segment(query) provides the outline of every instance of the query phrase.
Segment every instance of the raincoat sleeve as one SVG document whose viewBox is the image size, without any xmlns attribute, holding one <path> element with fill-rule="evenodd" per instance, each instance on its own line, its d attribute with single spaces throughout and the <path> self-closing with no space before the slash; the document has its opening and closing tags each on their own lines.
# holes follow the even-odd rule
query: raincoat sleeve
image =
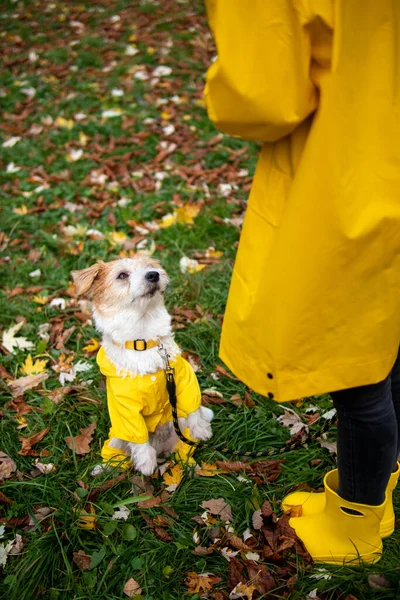
<svg viewBox="0 0 400 600">
<path fill-rule="evenodd" d="M 222 132 L 246 139 L 273 142 L 289 134 L 317 108 L 317 92 L 309 77 L 311 58 L 311 44 L 309 31 L 307 27 L 307 15 L 300 12 L 301 3 L 290 0 L 253 0 L 249 2 L 242 0 L 206 0 L 208 18 L 217 48 L 217 58 L 208 70 L 204 95 L 209 117 Z"/>
<path fill-rule="evenodd" d="M 198 409 L 201 405 L 201 394 L 199 384 L 196 376 L 192 367 L 186 360 L 179 356 L 176 360 L 175 367 L 175 376 L 177 400 L 177 404 L 179 411 L 186 415 L 191 413 Z"/>
</svg>

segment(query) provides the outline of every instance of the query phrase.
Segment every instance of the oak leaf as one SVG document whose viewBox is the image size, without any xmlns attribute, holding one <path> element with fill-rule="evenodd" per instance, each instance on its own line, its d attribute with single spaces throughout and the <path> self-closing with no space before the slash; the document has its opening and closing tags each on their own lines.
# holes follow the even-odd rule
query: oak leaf
<svg viewBox="0 0 400 600">
<path fill-rule="evenodd" d="M 21 450 L 17 453 L 23 456 L 31 455 L 32 456 L 36 455 L 36 452 L 32 450 L 35 445 L 45 437 L 50 430 L 50 427 L 47 427 L 39 432 L 27 438 L 23 437 L 18 437 L 22 444 Z"/>
<path fill-rule="evenodd" d="M 90 444 L 92 440 L 94 431 L 95 431 L 97 424 L 93 422 L 86 428 L 80 429 L 81 434 L 74 437 L 66 437 L 65 439 L 69 448 L 79 455 L 86 454 L 90 452 Z"/>
</svg>

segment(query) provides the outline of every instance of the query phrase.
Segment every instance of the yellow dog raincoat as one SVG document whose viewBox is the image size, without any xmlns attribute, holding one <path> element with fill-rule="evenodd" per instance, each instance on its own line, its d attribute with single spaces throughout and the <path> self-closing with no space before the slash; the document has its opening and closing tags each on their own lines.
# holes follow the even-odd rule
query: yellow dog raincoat
<svg viewBox="0 0 400 600">
<path fill-rule="evenodd" d="M 127 457 L 120 451 L 109 446 L 110 438 L 118 438 L 125 441 L 140 444 L 148 441 L 149 432 L 154 432 L 158 425 L 163 425 L 172 420 L 172 411 L 166 387 L 165 375 L 162 369 L 153 374 L 132 376 L 128 373 L 119 373 L 114 365 L 107 356 L 102 346 L 97 355 L 97 362 L 103 375 L 106 375 L 107 398 L 111 427 L 108 440 L 104 444 L 101 455 L 104 461 L 115 460 L 121 461 Z M 170 363 L 174 370 L 177 399 L 178 417 L 185 417 L 199 408 L 201 404 L 201 394 L 197 378 L 190 364 L 182 356 L 178 356 Z"/>
</svg>

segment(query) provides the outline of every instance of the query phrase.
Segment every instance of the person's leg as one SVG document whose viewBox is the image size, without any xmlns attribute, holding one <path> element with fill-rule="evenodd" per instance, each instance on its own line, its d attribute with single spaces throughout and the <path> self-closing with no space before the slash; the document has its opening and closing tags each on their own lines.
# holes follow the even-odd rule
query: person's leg
<svg viewBox="0 0 400 600">
<path fill-rule="evenodd" d="M 396 361 L 392 371 L 391 380 L 391 384 L 392 398 L 397 421 L 398 433 L 398 440 L 396 458 L 394 470 L 397 468 L 397 461 L 399 457 L 400 451 L 400 352 Z"/>
<path fill-rule="evenodd" d="M 330 393 L 338 414 L 338 461 L 339 483 L 338 494 L 343 498 L 351 502 L 370 505 L 380 505 L 384 500 L 386 487 L 396 459 L 398 444 L 398 428 L 391 390 L 391 379 L 389 375 L 385 380 L 377 384 Z"/>
</svg>

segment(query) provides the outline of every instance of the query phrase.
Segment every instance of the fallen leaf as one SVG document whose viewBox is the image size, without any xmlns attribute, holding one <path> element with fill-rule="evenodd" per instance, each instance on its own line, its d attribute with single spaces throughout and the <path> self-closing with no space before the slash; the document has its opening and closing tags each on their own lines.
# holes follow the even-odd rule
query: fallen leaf
<svg viewBox="0 0 400 600">
<path fill-rule="evenodd" d="M 248 600 L 252 600 L 254 591 L 256 591 L 256 586 L 254 585 L 239 583 L 235 587 L 229 594 L 229 599 L 234 600 L 238 599 L 247 598 Z"/>
<path fill-rule="evenodd" d="M 50 473 L 55 470 L 55 467 L 53 463 L 47 463 L 45 464 L 40 462 L 39 459 L 35 459 L 34 464 L 35 468 L 39 470 L 41 473 L 46 475 Z"/>
<path fill-rule="evenodd" d="M 75 512 L 79 512 L 79 518 L 77 522 L 77 526 L 83 529 L 91 530 L 96 528 L 96 513 L 94 507 L 90 504 L 88 510 L 80 510 Z"/>
<path fill-rule="evenodd" d="M 183 477 L 183 472 L 182 468 L 178 463 L 169 471 L 165 472 L 163 476 L 163 480 L 167 487 L 166 489 L 169 491 L 175 491 L 181 481 Z"/>
<path fill-rule="evenodd" d="M 295 435 L 304 429 L 307 429 L 307 425 L 302 421 L 300 417 L 296 412 L 286 407 L 284 409 L 284 414 L 277 418 L 276 420 L 283 425 L 289 429 L 291 437 Z"/>
<path fill-rule="evenodd" d="M 22 443 L 22 447 L 18 454 L 25 456 L 29 455 L 33 456 L 37 454 L 32 449 L 35 445 L 45 437 L 50 430 L 50 427 L 47 427 L 39 432 L 27 438 L 19 437 L 19 439 Z"/>
<path fill-rule="evenodd" d="M 198 574 L 195 572 L 188 572 L 185 581 L 185 583 L 188 589 L 186 593 L 193 594 L 202 594 L 211 590 L 214 585 L 221 582 L 222 580 L 221 578 L 211 573 Z"/>
<path fill-rule="evenodd" d="M 252 517 L 252 523 L 253 527 L 255 530 L 259 530 L 262 528 L 263 524 L 263 517 L 262 519 L 261 509 L 257 509 L 253 514 Z"/>
<path fill-rule="evenodd" d="M 1 451 L 0 452 L 0 479 L 7 479 L 14 473 L 16 469 L 16 465 L 14 461 L 5 453 Z"/>
<path fill-rule="evenodd" d="M 6 496 L 3 492 L 0 491 L 0 503 L 6 504 L 9 505 L 13 504 L 14 501 Z M 0 478 L 1 480 L 1 475 Z"/>
<path fill-rule="evenodd" d="M 15 349 L 25 349 L 29 350 L 33 347 L 33 343 L 28 340 L 24 337 L 15 337 L 15 335 L 21 328 L 24 324 L 24 321 L 21 321 L 7 330 L 3 332 L 2 339 L 2 344 L 9 352 L 13 353 Z"/>
<path fill-rule="evenodd" d="M 227 502 L 224 498 L 220 498 L 216 499 L 212 499 L 208 501 L 203 501 L 200 506 L 213 515 L 220 517 L 222 521 L 226 522 L 232 520 L 232 515 L 231 508 Z"/>
<path fill-rule="evenodd" d="M 92 422 L 88 427 L 80 430 L 81 434 L 74 437 L 66 437 L 65 440 L 69 448 L 74 452 L 79 455 L 87 454 L 91 450 L 89 446 L 93 438 L 93 434 L 97 426 L 96 422 Z"/>
<path fill-rule="evenodd" d="M 202 462 L 201 467 L 197 466 L 196 465 L 195 471 L 196 475 L 206 477 L 213 477 L 217 475 L 221 472 L 217 465 L 215 464 L 211 464 Z"/>
<path fill-rule="evenodd" d="M 17 397 L 23 395 L 26 390 L 35 388 L 46 380 L 50 376 L 46 373 L 41 373 L 34 375 L 28 375 L 9 382 L 8 384 L 10 388 L 11 393 L 13 397 Z"/>
<path fill-rule="evenodd" d="M 370 574 L 368 577 L 368 583 L 371 588 L 390 588 L 391 586 L 390 582 L 388 581 L 384 575 L 380 574 Z"/>
<path fill-rule="evenodd" d="M 140 595 L 142 593 L 142 589 L 138 583 L 132 578 L 130 578 L 125 584 L 123 590 L 125 595 L 126 595 L 131 598 L 136 595 Z"/>
<path fill-rule="evenodd" d="M 4 380 L 12 380 L 12 375 L 6 370 L 4 366 L 0 364 L 0 378 Z"/>
<path fill-rule="evenodd" d="M 237 378 L 230 373 L 223 367 L 219 365 L 216 365 L 215 368 L 216 372 L 217 372 L 225 377 L 229 378 L 233 380 L 237 381 Z"/>
<path fill-rule="evenodd" d="M 130 514 L 130 509 L 125 506 L 120 506 L 113 514 L 111 518 L 114 520 L 127 520 Z"/>
<path fill-rule="evenodd" d="M 179 264 L 181 273 L 185 274 L 186 273 L 194 274 L 204 269 L 207 266 L 204 264 L 200 264 L 197 260 L 189 258 L 185 256 L 180 259 L 180 263 Z"/>
<path fill-rule="evenodd" d="M 91 560 L 91 556 L 87 554 L 82 550 L 80 550 L 76 552 L 73 552 L 73 562 L 82 570 L 80 571 L 85 571 L 89 569 Z"/>
<path fill-rule="evenodd" d="M 45 372 L 48 359 L 37 359 L 33 362 L 31 354 L 28 355 L 21 368 L 21 372 L 27 376 L 41 374 Z"/>
<path fill-rule="evenodd" d="M 257 591 L 262 595 L 268 594 L 272 590 L 277 589 L 277 583 L 274 577 L 270 571 L 267 565 L 263 564 L 259 564 L 251 560 L 246 563 L 246 567 L 249 579 L 255 587 Z"/>
<path fill-rule="evenodd" d="M 332 454 L 337 454 L 337 442 L 330 442 L 326 440 L 320 439 L 319 442 L 321 447 L 325 448 Z"/>
<path fill-rule="evenodd" d="M 99 342 L 95 338 L 91 338 L 90 342 L 85 346 L 84 346 L 82 350 L 86 353 L 90 353 L 94 352 L 98 350 L 100 346 Z"/>
</svg>

